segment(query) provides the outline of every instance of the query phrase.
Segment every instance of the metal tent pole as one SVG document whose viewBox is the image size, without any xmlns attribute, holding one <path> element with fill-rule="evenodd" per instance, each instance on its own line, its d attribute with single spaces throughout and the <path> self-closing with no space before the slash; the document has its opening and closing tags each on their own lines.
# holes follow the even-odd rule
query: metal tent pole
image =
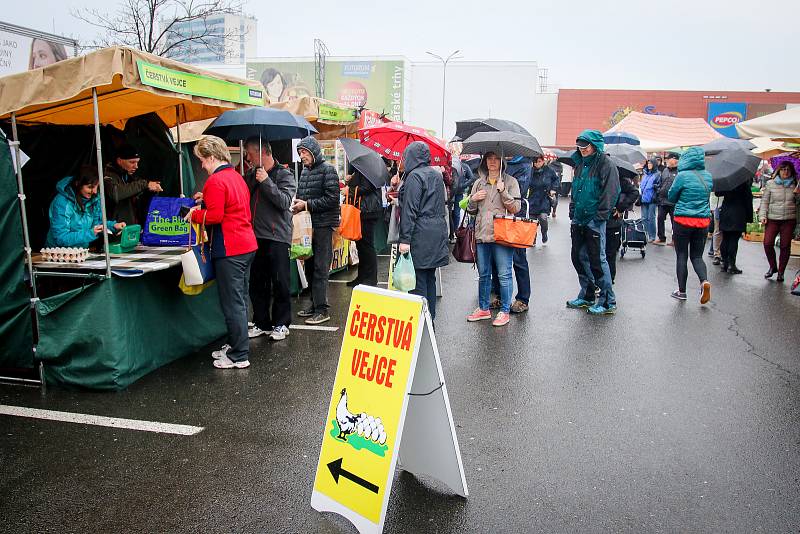
<svg viewBox="0 0 800 534">
<path fill-rule="evenodd" d="M 240 173 L 243 177 L 245 173 L 244 168 L 244 141 L 240 139 L 239 143 L 240 153 Z"/>
<path fill-rule="evenodd" d="M 177 134 L 178 162 L 179 182 L 179 189 L 180 197 L 185 198 L 184 189 L 183 164 L 182 159 L 182 155 L 181 134 L 180 129 L 181 125 L 180 116 L 180 105 L 176 105 L 177 128 L 176 126 Z"/>
<path fill-rule="evenodd" d="M 35 309 L 38 298 L 35 275 L 33 271 L 32 256 L 27 216 L 22 170 L 21 151 L 18 136 L 16 117 L 16 113 L 12 112 L 11 116 L 12 136 L 12 140 L 11 145 L 15 152 L 15 169 L 17 177 L 18 193 L 22 223 L 24 248 L 26 260 L 26 265 L 30 282 L 31 292 L 31 297 L 30 302 L 32 313 L 32 330 L 33 338 L 38 340 L 38 317 Z M 44 390 L 45 385 L 43 367 L 43 362 L 39 361 L 38 369 L 39 377 L 39 382 Z M 35 362 L 36 354 L 35 344 L 32 348 L 32 353 Z"/>
<path fill-rule="evenodd" d="M 111 268 L 109 250 L 109 245 L 107 227 L 107 217 L 102 156 L 99 115 L 97 95 L 97 90 L 93 86 L 92 91 L 92 96 L 94 120 L 96 144 L 96 153 L 99 182 L 99 186 L 101 210 L 102 227 L 104 254 L 106 265 L 106 277 L 111 278 Z"/>
</svg>

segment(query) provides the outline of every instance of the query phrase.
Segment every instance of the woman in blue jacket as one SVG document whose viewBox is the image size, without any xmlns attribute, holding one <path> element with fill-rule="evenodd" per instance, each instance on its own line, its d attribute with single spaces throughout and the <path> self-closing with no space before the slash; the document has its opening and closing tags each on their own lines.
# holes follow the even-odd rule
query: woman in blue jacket
<svg viewBox="0 0 800 534">
<path fill-rule="evenodd" d="M 91 243 L 101 236 L 103 229 L 100 199 L 97 193 L 99 182 L 97 170 L 90 166 L 82 166 L 77 177 L 69 176 L 60 180 L 56 187 L 57 193 L 49 208 L 50 227 L 46 240 L 46 247 L 67 247 L 88 248 Z M 125 227 L 125 222 L 107 221 L 107 228 L 111 231 L 118 231 Z"/>
<path fill-rule="evenodd" d="M 667 194 L 668 201 L 675 204 L 673 233 L 676 255 L 676 268 L 679 288 L 670 295 L 679 300 L 687 300 L 686 285 L 688 276 L 687 259 L 691 259 L 692 265 L 700 281 L 700 303 L 705 305 L 710 299 L 711 285 L 707 278 L 707 269 L 703 259 L 703 254 L 711 214 L 709 203 L 709 197 L 712 186 L 712 177 L 705 169 L 704 150 L 698 147 L 692 147 L 681 155 L 678 165 L 678 172 Z"/>
<path fill-rule="evenodd" d="M 642 218 L 644 219 L 646 233 L 648 241 L 651 242 L 657 238 L 656 219 L 657 204 L 656 191 L 660 181 L 661 173 L 658 168 L 658 162 L 654 157 L 647 162 L 640 185 L 640 194 Z"/>
</svg>

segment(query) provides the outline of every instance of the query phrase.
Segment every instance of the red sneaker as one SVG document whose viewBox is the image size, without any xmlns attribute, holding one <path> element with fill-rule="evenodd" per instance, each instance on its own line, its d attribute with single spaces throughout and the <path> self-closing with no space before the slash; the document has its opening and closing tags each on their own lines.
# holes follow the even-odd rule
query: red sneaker
<svg viewBox="0 0 800 534">
<path fill-rule="evenodd" d="M 498 312 L 492 324 L 493 326 L 498 327 L 506 325 L 509 322 L 510 318 L 509 314 L 504 312 Z"/>
<path fill-rule="evenodd" d="M 483 320 L 491 319 L 491 312 L 488 310 L 483 310 L 477 307 L 471 314 L 467 316 L 467 321 L 472 322 Z"/>
</svg>

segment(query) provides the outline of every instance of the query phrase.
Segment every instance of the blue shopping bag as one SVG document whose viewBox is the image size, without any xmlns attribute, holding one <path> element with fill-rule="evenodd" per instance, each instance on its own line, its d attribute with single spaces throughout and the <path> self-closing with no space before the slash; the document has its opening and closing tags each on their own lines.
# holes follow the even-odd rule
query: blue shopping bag
<svg viewBox="0 0 800 534">
<path fill-rule="evenodd" d="M 180 216 L 180 211 L 183 206 L 191 207 L 195 205 L 195 201 L 190 198 L 160 197 L 153 197 L 149 206 L 142 236 L 142 243 L 147 246 L 182 246 L 189 242 L 196 242 L 196 236 L 189 223 Z"/>
</svg>

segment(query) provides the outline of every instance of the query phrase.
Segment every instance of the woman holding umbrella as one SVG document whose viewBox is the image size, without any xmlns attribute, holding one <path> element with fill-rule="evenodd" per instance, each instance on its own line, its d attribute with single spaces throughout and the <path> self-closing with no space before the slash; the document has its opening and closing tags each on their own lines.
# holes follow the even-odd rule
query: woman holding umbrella
<svg viewBox="0 0 800 534">
<path fill-rule="evenodd" d="M 719 217 L 722 234 L 721 254 L 722 258 L 722 271 L 732 274 L 740 274 L 744 272 L 736 266 L 739 239 L 746 228 L 747 223 L 753 221 L 753 198 L 751 190 L 752 180 L 747 180 L 729 191 L 716 192 L 717 196 L 723 198 Z"/>
<path fill-rule="evenodd" d="M 519 185 L 514 177 L 504 173 L 504 161 L 494 152 L 487 152 L 482 159 L 478 172 L 478 177 L 471 190 L 467 210 L 470 215 L 476 216 L 475 230 L 479 275 L 479 306 L 466 319 L 471 322 L 491 319 L 490 300 L 492 264 L 496 266 L 500 283 L 501 308 L 493 322 L 493 326 L 503 326 L 509 322 L 509 317 L 513 287 L 511 272 L 514 248 L 494 243 L 494 215 L 516 214 L 521 208 Z"/>
</svg>

